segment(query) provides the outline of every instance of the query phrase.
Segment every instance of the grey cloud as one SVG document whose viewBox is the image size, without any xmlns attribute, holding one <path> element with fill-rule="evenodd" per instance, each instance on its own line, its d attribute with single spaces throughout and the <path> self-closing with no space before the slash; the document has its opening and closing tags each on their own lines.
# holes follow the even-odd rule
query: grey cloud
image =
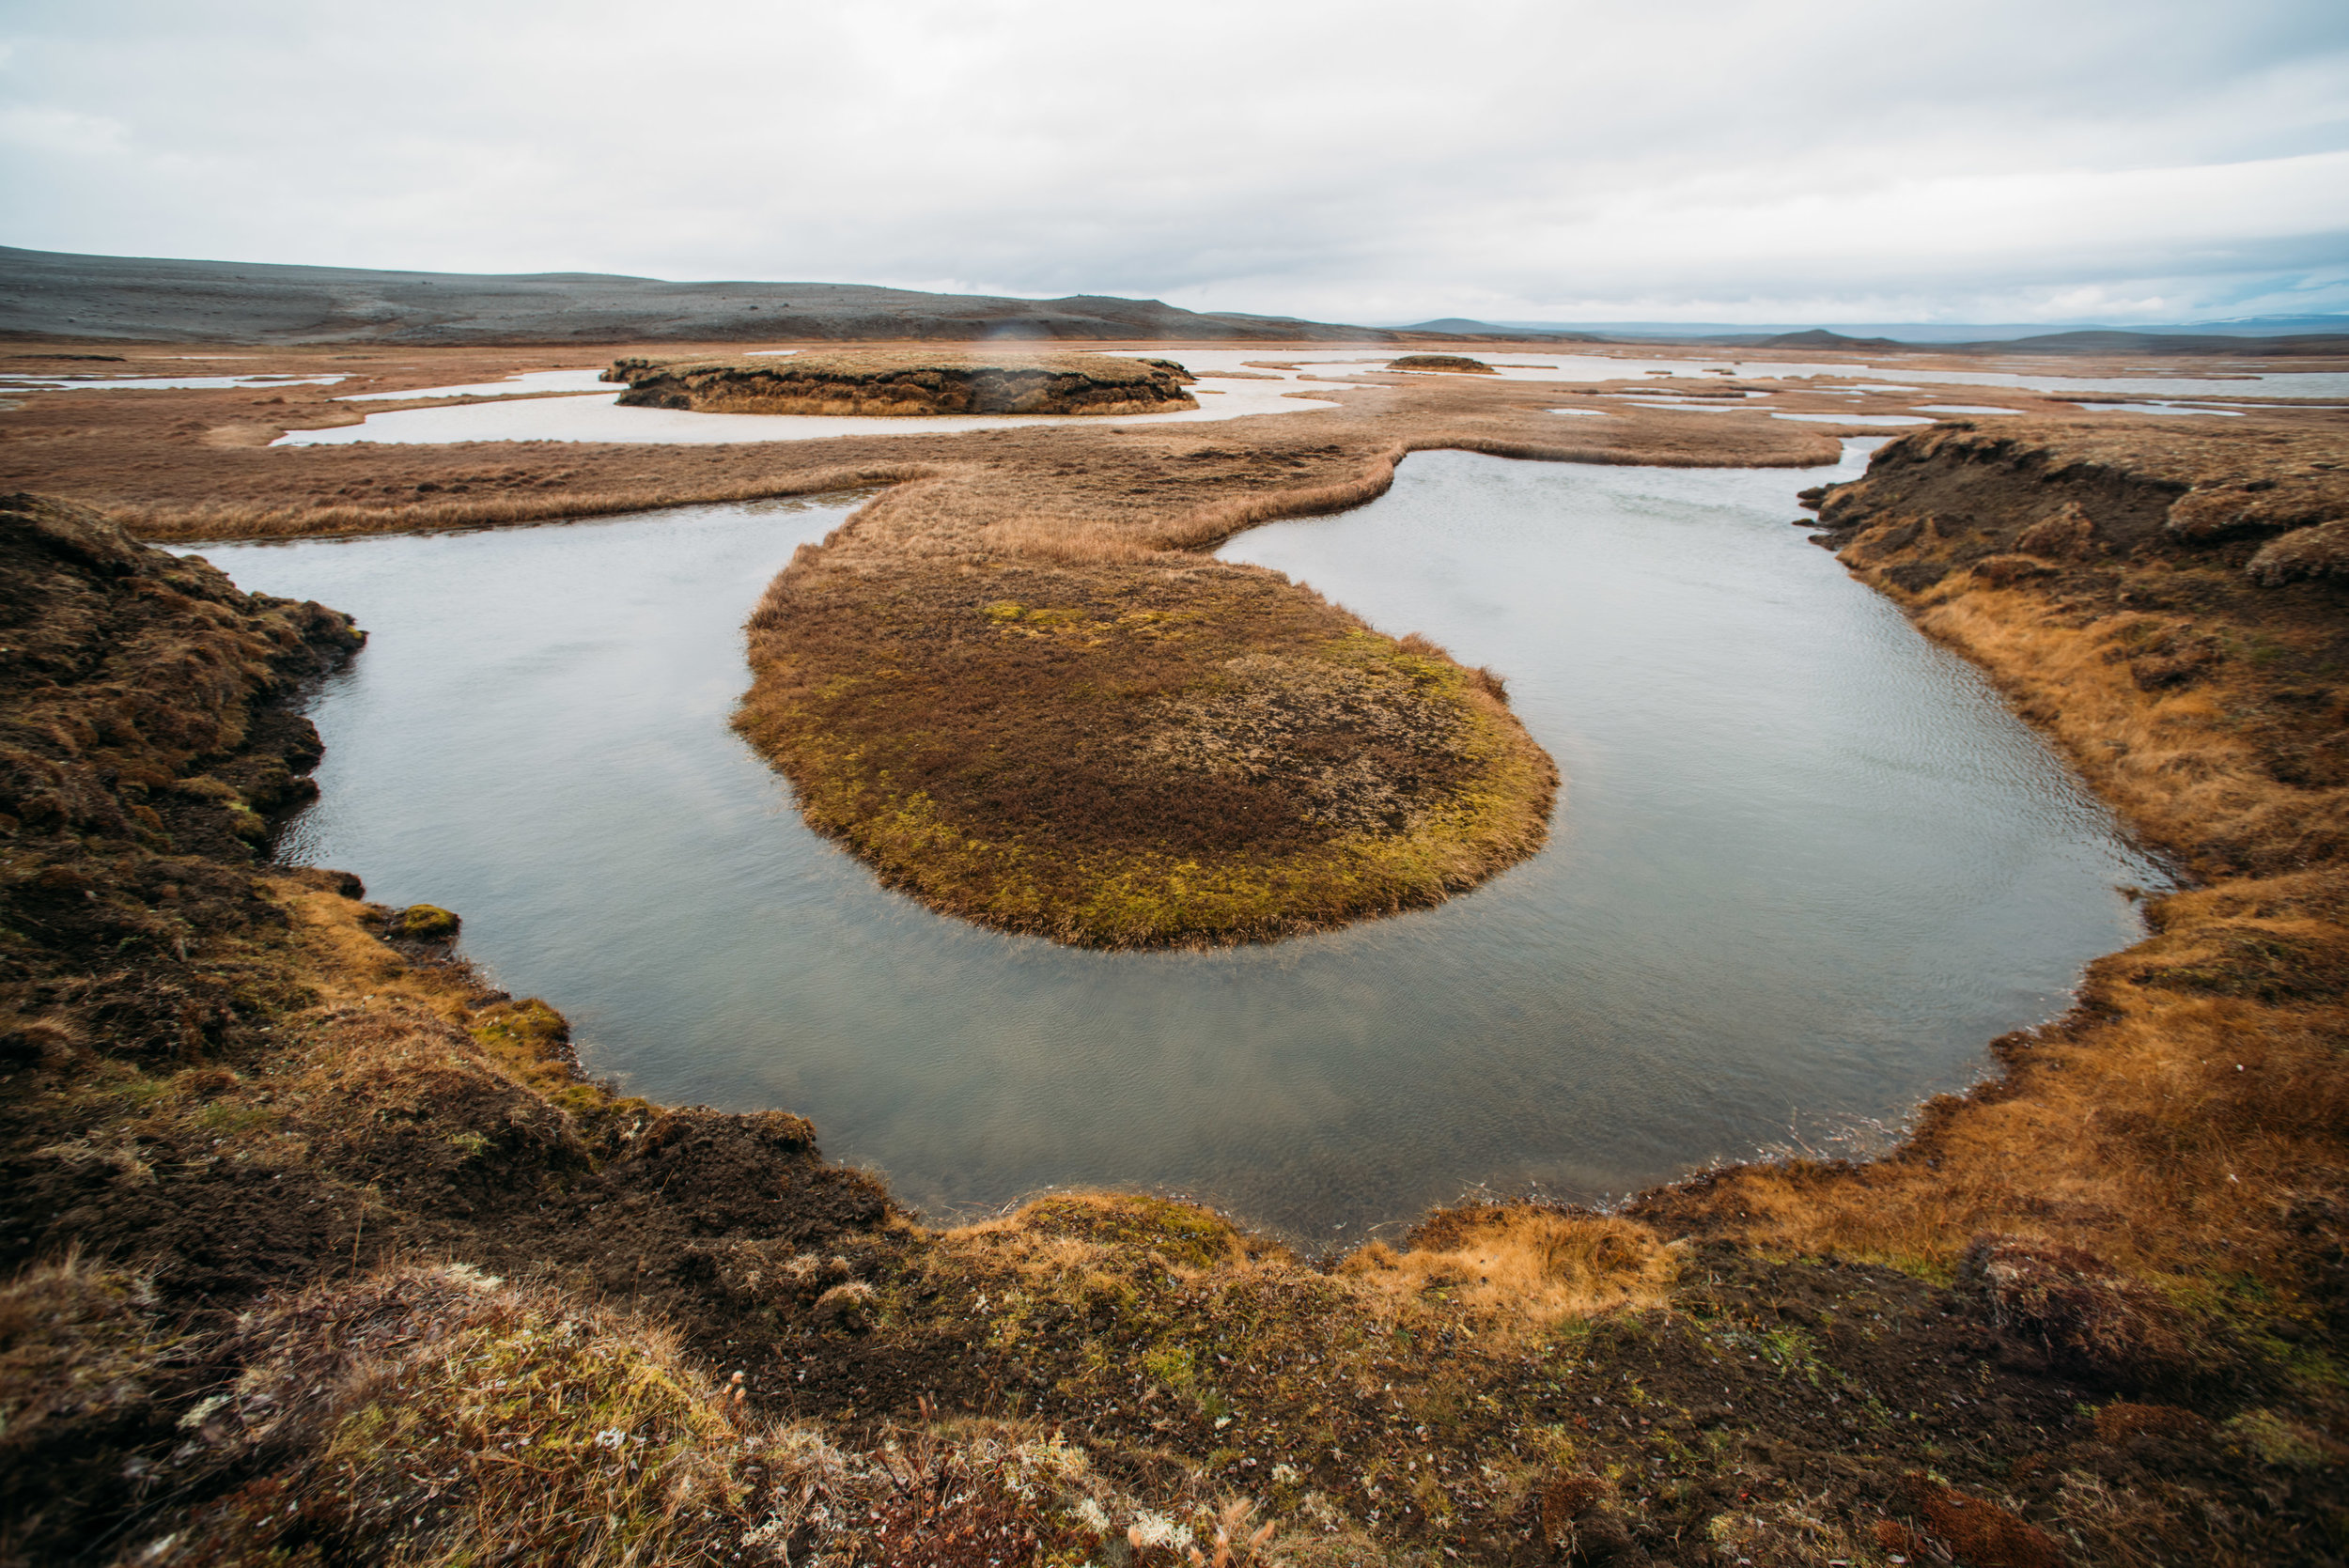
<svg viewBox="0 0 2349 1568">
<path fill-rule="evenodd" d="M 2349 148 L 2349 15 L 2337 5 L 2137 3 L 1601 5 L 1197 4 L 1154 11 L 1060 3 L 456 6 L 427 1 L 399 8 L 19 4 L 0 16 L 0 175 L 13 243 L 56 249 L 464 270 L 558 270 L 955 285 L 1006 293 L 1131 292 L 1203 306 L 1386 319 L 1429 315 L 1863 317 L 1871 301 L 2027 320 L 2101 301 L 2113 313 L 2195 314 L 2269 296 L 2349 310 L 2349 182 L 2318 157 Z"/>
</svg>

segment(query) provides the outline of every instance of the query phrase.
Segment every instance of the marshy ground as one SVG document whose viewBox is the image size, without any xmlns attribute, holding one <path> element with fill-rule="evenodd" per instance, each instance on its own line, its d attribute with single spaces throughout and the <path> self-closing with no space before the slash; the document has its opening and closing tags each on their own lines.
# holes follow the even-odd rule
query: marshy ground
<svg viewBox="0 0 2349 1568">
<path fill-rule="evenodd" d="M 5 1547 L 28 1561 L 484 1560 L 1175 1561 L 1190 1545 L 1284 1561 L 2325 1562 L 2349 1554 L 2340 1354 L 2349 1314 L 2342 633 L 2341 415 L 2282 409 L 2212 428 L 2059 422 L 1936 428 L 1888 447 L 1865 480 L 1822 496 L 1818 522 L 1849 564 L 1985 670 L 2193 884 L 2149 906 L 2154 937 L 2096 965 L 2062 1023 L 1999 1043 L 1999 1079 L 1931 1106 L 1898 1154 L 1862 1166 L 1802 1159 L 1727 1170 L 1601 1215 L 1519 1203 L 1432 1215 L 1403 1247 L 1303 1259 L 1190 1206 L 1120 1197 L 1050 1199 L 984 1226 L 935 1231 L 896 1211 L 876 1179 L 824 1164 L 797 1117 L 662 1110 L 579 1078 L 554 1009 L 497 995 L 333 874 L 272 872 L 256 855 L 316 754 L 298 693 L 354 643 L 338 615 L 252 598 L 76 510 L 14 502 L 3 524 L 0 1156 L 11 1193 L 0 1251 L 24 1270 L 0 1301 Z M 1836 427 L 1647 411 L 1568 424 L 1519 381 L 1445 376 L 1353 395 L 1330 413 L 1141 433 L 1057 429 L 712 450 L 265 448 L 213 434 L 306 415 L 241 392 L 29 394 L 0 420 L 5 483 L 90 502 L 151 537 L 480 524 L 887 477 L 903 481 L 780 582 L 827 613 L 782 625 L 766 667 L 863 657 L 867 632 L 817 629 L 884 612 L 934 702 L 972 690 L 943 648 L 1006 685 L 1072 641 L 1109 669 L 1132 657 L 1118 617 L 1213 604 L 1284 671 L 1124 728 L 1087 722 L 1085 743 L 1177 777 L 1223 738 L 1283 723 L 1280 691 L 1335 693 L 1395 755 L 1384 773 L 1444 787 L 1443 702 L 1484 690 L 1432 656 L 1377 637 L 1359 666 L 1327 652 L 1366 633 L 1276 578 L 1169 561 L 1261 519 L 1350 505 L 1411 445 L 1602 461 L 1816 463 Z M 1324 705 L 1281 736 L 1281 833 L 1371 830 L 1401 807 L 1318 755 Z M 951 752 L 906 758 L 972 811 L 1037 812 Z M 484 379 L 493 358 L 410 354 L 421 386 Z"/>
</svg>

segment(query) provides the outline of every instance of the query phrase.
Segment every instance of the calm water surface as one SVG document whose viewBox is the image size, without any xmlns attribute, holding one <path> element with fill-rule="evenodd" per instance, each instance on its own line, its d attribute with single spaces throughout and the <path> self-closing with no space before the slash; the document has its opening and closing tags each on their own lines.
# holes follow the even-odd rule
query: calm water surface
<svg viewBox="0 0 2349 1568">
<path fill-rule="evenodd" d="M 1798 1135 L 1812 1144 L 1981 1075 L 1988 1038 L 2060 1011 L 2083 962 L 2139 935 L 2120 885 L 2159 878 L 1983 683 L 1789 527 L 1793 493 L 1826 472 L 1672 471 L 1529 464 L 1442 452 L 1410 458 L 1389 496 L 1345 517 L 1259 528 L 1224 551 L 1290 571 L 1392 632 L 1416 629 L 1508 675 L 1514 703 L 1569 778 L 1553 844 L 1543 855 L 1442 908 L 1309 939 L 1216 955 L 1093 955 L 965 927 L 890 893 L 798 821 L 783 786 L 723 722 L 747 680 L 739 626 L 769 577 L 853 504 L 705 507 L 561 527 L 206 550 L 244 585 L 349 609 L 373 640 L 312 708 L 327 744 L 320 802 L 295 826 L 288 856 L 356 870 L 382 902 L 434 901 L 464 913 L 466 951 L 515 992 L 545 995 L 573 1018 L 587 1063 L 658 1099 L 804 1111 L 833 1156 L 885 1169 L 902 1198 L 939 1213 L 1000 1203 L 1050 1184 L 1097 1183 L 1190 1191 L 1305 1238 L 1346 1240 L 1478 1184 L 1599 1197 Z"/>
</svg>

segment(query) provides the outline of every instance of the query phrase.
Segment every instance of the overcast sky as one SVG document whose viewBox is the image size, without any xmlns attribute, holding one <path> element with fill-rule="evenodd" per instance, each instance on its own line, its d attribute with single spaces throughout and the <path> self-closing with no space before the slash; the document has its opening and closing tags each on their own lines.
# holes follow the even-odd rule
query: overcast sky
<svg viewBox="0 0 2349 1568">
<path fill-rule="evenodd" d="M 2349 0 L 2030 0 L 2027 3 L 1547 3 L 1205 0 L 1154 6 L 1000 0 L 708 3 L 660 0 L 376 5 L 0 0 L 0 243 L 92 253 L 484 272 L 607 271 L 684 279 L 827 280 L 1033 296 L 1084 292 L 1159 297 L 1178 304 L 1381 323 L 1437 318 L 1785 321 L 2123 321 L 2349 310 Z"/>
</svg>

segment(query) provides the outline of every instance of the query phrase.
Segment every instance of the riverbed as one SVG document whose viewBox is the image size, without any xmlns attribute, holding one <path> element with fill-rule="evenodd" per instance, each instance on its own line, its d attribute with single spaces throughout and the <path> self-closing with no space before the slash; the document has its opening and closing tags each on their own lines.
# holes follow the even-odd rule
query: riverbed
<svg viewBox="0 0 2349 1568">
<path fill-rule="evenodd" d="M 1194 1194 L 1307 1243 L 1346 1242 L 1479 1188 L 1597 1200 L 1771 1146 L 1863 1150 L 1888 1138 L 1922 1096 L 1979 1079 L 1991 1037 L 2060 1014 L 2084 963 L 2141 935 L 2125 886 L 2159 886 L 2160 874 L 1980 678 L 1790 527 L 1796 489 L 1859 471 L 1858 442 L 1840 471 L 1664 470 L 1520 463 L 1454 452 L 1412 456 L 1388 496 L 1348 514 L 1252 530 L 1222 553 L 1287 570 L 1392 633 L 1418 630 L 1508 675 L 1513 704 L 1567 777 L 1552 844 L 1539 856 L 1442 907 L 1281 944 L 1210 954 L 1099 954 L 972 928 L 896 895 L 797 818 L 786 787 L 724 724 L 748 678 L 739 623 L 792 550 L 834 527 L 859 498 L 708 506 L 551 527 L 204 549 L 245 587 L 314 598 L 355 613 L 372 640 L 311 708 L 327 746 L 319 802 L 291 827 L 287 857 L 357 871 L 379 901 L 443 903 L 465 915 L 464 951 L 517 993 L 542 995 L 572 1017 L 586 1065 L 661 1101 L 792 1109 L 813 1118 L 829 1155 L 883 1170 L 902 1199 L 938 1216 L 970 1215 L 1053 1185 L 1098 1184 Z"/>
</svg>

